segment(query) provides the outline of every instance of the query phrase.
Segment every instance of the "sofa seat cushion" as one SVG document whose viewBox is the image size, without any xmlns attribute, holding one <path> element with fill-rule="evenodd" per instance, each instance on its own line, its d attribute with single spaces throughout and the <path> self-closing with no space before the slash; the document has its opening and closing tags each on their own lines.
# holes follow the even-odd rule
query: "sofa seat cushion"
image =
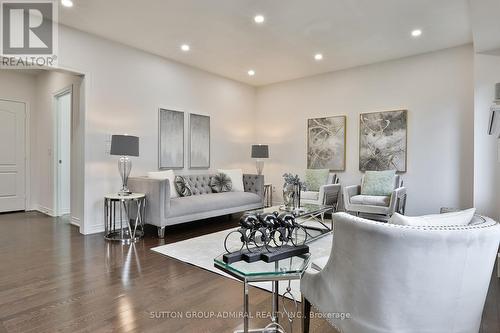
<svg viewBox="0 0 500 333">
<path fill-rule="evenodd" d="M 319 198 L 319 192 L 315 191 L 302 191 L 301 194 L 301 199 L 310 200 L 312 200 L 317 201 Z"/>
<path fill-rule="evenodd" d="M 225 192 L 223 193 L 217 193 L 202 195 L 192 195 L 194 196 L 175 198 L 170 200 L 170 213 L 167 217 L 173 217 L 182 216 L 205 212 L 255 204 L 262 202 L 260 196 L 254 193 L 242 192 Z"/>
<path fill-rule="evenodd" d="M 384 207 L 388 207 L 389 206 L 391 197 L 389 196 L 380 196 L 362 195 L 358 195 L 356 196 L 352 196 L 350 200 L 351 204 L 368 205 Z"/>
</svg>

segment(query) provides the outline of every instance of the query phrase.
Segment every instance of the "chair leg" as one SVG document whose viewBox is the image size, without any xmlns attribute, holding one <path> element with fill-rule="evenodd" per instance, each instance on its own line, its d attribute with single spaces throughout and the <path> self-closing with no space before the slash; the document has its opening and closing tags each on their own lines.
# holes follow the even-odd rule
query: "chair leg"
<svg viewBox="0 0 500 333">
<path fill-rule="evenodd" d="M 157 229 L 158 233 L 158 237 L 161 239 L 165 238 L 165 227 L 158 227 Z"/>
<path fill-rule="evenodd" d="M 305 333 L 309 333 L 310 323 L 310 319 L 311 305 L 310 303 L 306 298 L 302 296 L 302 332 Z"/>
</svg>

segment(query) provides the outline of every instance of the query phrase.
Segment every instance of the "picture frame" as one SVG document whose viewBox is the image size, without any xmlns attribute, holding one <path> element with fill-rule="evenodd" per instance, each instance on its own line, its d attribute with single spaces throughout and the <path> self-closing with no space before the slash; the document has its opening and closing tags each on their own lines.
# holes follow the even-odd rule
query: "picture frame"
<svg viewBox="0 0 500 333">
<path fill-rule="evenodd" d="M 209 169 L 210 167 L 211 154 L 210 125 L 210 116 L 191 113 L 189 115 L 189 169 Z"/>
<path fill-rule="evenodd" d="M 328 169 L 331 171 L 345 171 L 346 167 L 346 134 L 347 118 L 344 114 L 339 116 L 333 116 L 317 118 L 312 118 L 307 120 L 307 169 Z"/>
<path fill-rule="evenodd" d="M 184 169 L 185 148 L 184 132 L 185 112 L 180 111 L 159 108 L 158 117 L 158 169 Z"/>
<path fill-rule="evenodd" d="M 398 110 L 364 113 L 360 114 L 359 135 L 359 171 L 366 171 L 371 170 L 375 171 L 390 170 L 395 170 L 400 173 L 407 172 L 408 128 L 408 110 Z"/>
</svg>

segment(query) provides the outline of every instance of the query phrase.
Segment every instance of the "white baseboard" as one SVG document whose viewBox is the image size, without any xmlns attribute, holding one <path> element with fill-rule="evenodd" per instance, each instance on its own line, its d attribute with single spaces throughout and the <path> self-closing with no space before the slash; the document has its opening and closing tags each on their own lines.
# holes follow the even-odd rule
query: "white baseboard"
<svg viewBox="0 0 500 333">
<path fill-rule="evenodd" d="M 101 233 L 105 231 L 104 225 L 95 225 L 88 227 L 84 230 L 81 232 L 85 235 L 93 234 L 97 233 Z"/>
<path fill-rule="evenodd" d="M 80 227 L 80 219 L 78 217 L 72 216 L 71 215 L 70 223 L 75 226 Z"/>
<path fill-rule="evenodd" d="M 39 205 L 37 205 L 35 209 L 35 210 L 47 215 L 52 216 L 50 217 L 55 217 L 55 215 L 53 209 Z"/>
</svg>

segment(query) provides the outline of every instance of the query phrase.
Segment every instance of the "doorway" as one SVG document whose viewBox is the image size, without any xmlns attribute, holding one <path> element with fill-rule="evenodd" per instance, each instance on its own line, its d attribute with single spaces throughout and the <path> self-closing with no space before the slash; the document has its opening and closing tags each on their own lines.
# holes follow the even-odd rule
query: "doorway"
<svg viewBox="0 0 500 333">
<path fill-rule="evenodd" d="M 25 210 L 26 206 L 26 125 L 25 121 L 26 117 L 26 103 L 4 100 L 0 100 L 0 212 L 5 212 Z"/>
<path fill-rule="evenodd" d="M 68 87 L 54 95 L 55 101 L 55 121 L 56 119 L 54 147 L 55 183 L 54 182 L 55 190 L 54 192 L 55 196 L 55 216 L 67 216 L 69 221 L 71 210 L 71 147 L 72 101 L 72 87 Z"/>
</svg>

